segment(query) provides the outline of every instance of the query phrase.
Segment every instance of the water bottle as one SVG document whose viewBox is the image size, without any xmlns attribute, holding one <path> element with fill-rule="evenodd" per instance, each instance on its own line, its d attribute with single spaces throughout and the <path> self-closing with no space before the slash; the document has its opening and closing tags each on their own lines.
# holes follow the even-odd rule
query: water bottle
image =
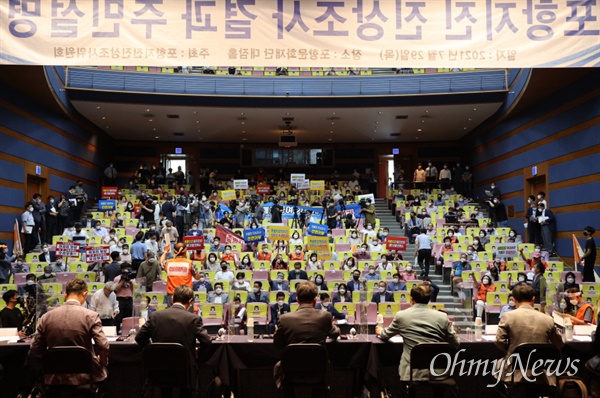
<svg viewBox="0 0 600 398">
<path fill-rule="evenodd" d="M 247 321 L 247 341 L 249 342 L 253 342 L 254 340 L 254 318 L 248 318 Z"/>
<path fill-rule="evenodd" d="M 475 336 L 475 341 L 482 341 L 482 328 L 483 326 L 481 317 L 476 317 L 474 326 Z"/>
<path fill-rule="evenodd" d="M 566 341 L 573 341 L 573 326 L 570 318 L 566 318 L 564 323 L 565 331 L 565 337 Z"/>
</svg>

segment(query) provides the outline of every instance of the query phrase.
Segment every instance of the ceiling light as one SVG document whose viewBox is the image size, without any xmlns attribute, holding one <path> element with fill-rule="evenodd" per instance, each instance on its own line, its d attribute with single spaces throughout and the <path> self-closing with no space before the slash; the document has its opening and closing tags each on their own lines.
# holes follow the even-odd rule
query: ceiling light
<svg viewBox="0 0 600 398">
<path fill-rule="evenodd" d="M 150 109 L 148 108 L 144 111 L 149 112 L 150 112 Z"/>
<path fill-rule="evenodd" d="M 247 138 L 242 138 L 242 141 L 247 141 Z"/>
<path fill-rule="evenodd" d="M 153 127 L 153 131 L 156 131 L 158 129 L 154 128 Z"/>
<path fill-rule="evenodd" d="M 243 116 L 244 116 L 244 112 L 241 112 L 240 115 Z"/>
<path fill-rule="evenodd" d="M 426 122 L 424 121 L 426 120 L 422 120 L 422 123 Z"/>
<path fill-rule="evenodd" d="M 106 129 L 109 129 L 110 127 L 111 126 L 106 126 Z"/>
<path fill-rule="evenodd" d="M 477 108 L 473 108 L 473 111 L 477 111 Z"/>
<path fill-rule="evenodd" d="M 384 112 L 379 111 L 378 114 L 380 115 Z"/>
<path fill-rule="evenodd" d="M 152 119 L 148 119 L 149 122 L 152 122 L 154 120 Z"/>
<path fill-rule="evenodd" d="M 246 133 L 246 130 L 242 130 L 242 133 Z"/>
<path fill-rule="evenodd" d="M 331 130 L 329 132 L 330 134 L 334 134 L 332 133 L 335 131 Z"/>
<path fill-rule="evenodd" d="M 96 109 L 99 110 L 101 109 L 101 106 L 97 106 Z"/>
<path fill-rule="evenodd" d="M 243 121 L 240 123 L 243 125 L 245 125 L 245 122 Z"/>
<path fill-rule="evenodd" d="M 155 139 L 159 139 L 159 136 L 155 136 Z"/>
<path fill-rule="evenodd" d="M 430 111 L 426 110 L 425 109 L 425 113 L 428 113 Z"/>
<path fill-rule="evenodd" d="M 332 115 L 335 115 L 337 113 L 333 112 L 332 111 Z"/>
<path fill-rule="evenodd" d="M 420 128 L 416 130 L 419 132 L 422 132 L 422 129 Z"/>
<path fill-rule="evenodd" d="M 332 141 L 332 138 L 329 138 L 328 141 Z"/>
<path fill-rule="evenodd" d="M 467 130 L 467 127 L 464 127 L 464 130 Z"/>
<path fill-rule="evenodd" d="M 102 118 L 103 120 L 107 118 L 105 117 L 104 115 Z"/>
<path fill-rule="evenodd" d="M 197 120 L 196 123 L 199 123 L 199 120 Z"/>
<path fill-rule="evenodd" d="M 195 114 L 198 114 L 198 112 L 196 111 L 192 112 Z"/>
</svg>

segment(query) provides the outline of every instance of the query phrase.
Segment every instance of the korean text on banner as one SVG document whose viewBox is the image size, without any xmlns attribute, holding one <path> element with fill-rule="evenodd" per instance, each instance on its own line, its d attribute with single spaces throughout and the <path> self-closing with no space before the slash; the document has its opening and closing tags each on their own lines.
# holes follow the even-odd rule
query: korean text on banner
<svg viewBox="0 0 600 398">
<path fill-rule="evenodd" d="M 495 249 L 497 258 L 518 257 L 518 244 L 516 243 L 509 243 L 507 244 L 496 244 Z"/>
<path fill-rule="evenodd" d="M 111 211 L 116 209 L 116 201 L 114 200 L 99 200 L 98 203 L 98 211 Z"/>
<path fill-rule="evenodd" d="M 108 186 L 103 186 L 101 189 L 101 195 L 103 198 L 114 199 L 118 199 L 118 187 Z"/>
<path fill-rule="evenodd" d="M 325 188 L 325 184 L 324 180 L 311 180 L 310 183 L 310 189 L 312 190 L 323 191 Z"/>
<path fill-rule="evenodd" d="M 270 185 L 266 184 L 258 184 L 256 189 L 257 193 L 261 195 L 266 194 L 270 194 L 271 190 L 271 189 Z"/>
<path fill-rule="evenodd" d="M 327 225 L 311 222 L 309 225 L 308 230 L 307 230 L 309 235 L 316 236 L 326 236 L 328 231 L 328 227 Z"/>
<path fill-rule="evenodd" d="M 243 179 L 239 180 L 234 180 L 233 185 L 233 186 L 235 190 L 248 189 L 248 180 L 246 179 Z"/>
<path fill-rule="evenodd" d="M 251 243 L 260 242 L 265 240 L 264 236 L 265 232 L 263 228 L 255 228 L 253 229 L 246 229 L 243 231 L 244 241 L 247 243 Z"/>
<path fill-rule="evenodd" d="M 307 239 L 307 244 L 306 249 L 312 251 L 329 251 L 329 240 L 327 236 L 308 236 Z"/>
<path fill-rule="evenodd" d="M 390 250 L 405 251 L 407 246 L 407 238 L 403 237 L 396 237 L 388 236 L 385 243 L 387 250 Z"/>
<path fill-rule="evenodd" d="M 230 230 L 221 225 L 217 223 L 215 226 L 215 234 L 220 240 L 222 244 L 244 244 L 243 238 L 237 235 Z"/>
<path fill-rule="evenodd" d="M 290 231 L 290 227 L 288 226 L 274 225 L 270 225 L 266 228 L 268 228 L 268 234 L 270 241 L 282 240 L 285 241 L 289 240 Z"/>
<path fill-rule="evenodd" d="M 200 250 L 204 248 L 204 237 L 202 236 L 184 236 L 183 239 L 183 243 L 187 246 L 187 250 Z"/>
<path fill-rule="evenodd" d="M 236 194 L 235 190 L 222 190 L 224 191 L 220 191 L 221 196 L 223 200 L 235 200 L 236 198 Z"/>
<path fill-rule="evenodd" d="M 110 246 L 101 246 L 91 247 L 87 246 L 85 250 L 86 258 L 86 263 L 103 262 L 110 261 Z"/>
<path fill-rule="evenodd" d="M 303 173 L 292 173 L 290 177 L 290 183 L 295 184 L 299 183 L 305 180 L 305 174 Z"/>
<path fill-rule="evenodd" d="M 73 258 L 79 257 L 80 253 L 80 245 L 78 244 L 73 243 L 69 242 L 66 242 L 62 243 L 60 242 L 56 244 L 56 255 L 64 257 L 75 257 Z"/>
<path fill-rule="evenodd" d="M 318 259 L 322 261 L 327 260 L 331 260 L 332 258 L 332 254 L 330 250 L 317 250 L 313 252 L 316 253 L 318 257 Z"/>
<path fill-rule="evenodd" d="M 297 189 L 300 190 L 309 190 L 310 188 L 310 180 L 304 180 L 304 181 L 297 183 Z"/>
</svg>

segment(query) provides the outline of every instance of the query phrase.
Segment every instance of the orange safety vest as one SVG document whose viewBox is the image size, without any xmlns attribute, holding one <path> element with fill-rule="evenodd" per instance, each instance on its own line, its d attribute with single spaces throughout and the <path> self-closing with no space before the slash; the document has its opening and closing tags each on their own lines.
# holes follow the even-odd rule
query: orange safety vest
<svg viewBox="0 0 600 398">
<path fill-rule="evenodd" d="M 588 308 L 592 308 L 592 312 L 593 311 L 593 307 L 592 305 L 588 303 L 584 303 L 577 311 L 576 315 L 575 317 L 580 320 L 584 321 L 584 315 Z M 592 324 L 595 324 L 595 316 L 592 316 Z"/>
</svg>

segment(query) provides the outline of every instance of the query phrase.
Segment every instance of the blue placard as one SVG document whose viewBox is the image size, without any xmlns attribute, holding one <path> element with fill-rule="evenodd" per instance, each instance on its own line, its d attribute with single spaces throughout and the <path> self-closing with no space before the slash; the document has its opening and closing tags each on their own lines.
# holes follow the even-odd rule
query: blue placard
<svg viewBox="0 0 600 398">
<path fill-rule="evenodd" d="M 326 236 L 328 231 L 328 227 L 327 225 L 310 222 L 309 226 L 307 231 L 309 235 L 316 236 Z"/>
<path fill-rule="evenodd" d="M 98 210 L 101 211 L 111 211 L 116 209 L 116 201 L 114 200 L 99 200 L 98 203 Z"/>
<path fill-rule="evenodd" d="M 265 232 L 263 228 L 256 228 L 254 229 L 245 229 L 243 232 L 244 241 L 247 243 L 251 243 L 264 241 Z"/>
</svg>

